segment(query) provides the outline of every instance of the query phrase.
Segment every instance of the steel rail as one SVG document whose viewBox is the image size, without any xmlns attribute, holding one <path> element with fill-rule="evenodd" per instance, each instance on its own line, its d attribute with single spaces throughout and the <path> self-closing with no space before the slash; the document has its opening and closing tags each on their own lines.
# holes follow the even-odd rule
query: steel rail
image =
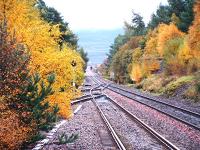
<svg viewBox="0 0 200 150">
<path fill-rule="evenodd" d="M 151 105 L 141 101 L 141 100 L 134 99 L 134 98 L 125 94 L 126 93 L 130 94 L 136 95 L 137 96 L 154 102 L 159 103 L 172 108 L 186 113 L 187 114 L 194 116 L 192 117 L 200 118 L 200 114 L 195 112 L 193 112 L 189 110 L 176 106 L 163 102 L 157 100 L 153 98 L 150 98 L 150 97 L 138 94 L 131 91 L 125 90 L 125 89 L 114 86 L 112 84 L 108 84 L 108 86 L 106 88 L 114 92 L 126 97 L 135 101 L 146 106 L 151 108 L 168 116 L 185 124 L 198 130 L 200 130 L 200 127 L 194 124 L 190 123 L 190 122 L 175 116 L 157 108 L 153 106 L 151 106 Z M 125 93 L 123 93 L 120 92 L 113 89 L 117 89 L 122 91 L 125 92 Z M 103 82 L 99 80 L 95 77 L 99 82 Z"/>
<path fill-rule="evenodd" d="M 111 98 L 107 95 L 105 94 L 103 95 L 106 95 L 107 98 L 118 107 L 126 114 L 132 119 L 134 120 L 139 124 L 152 136 L 159 142 L 167 148 L 170 149 L 175 150 L 179 150 L 179 148 L 177 147 L 169 141 L 162 136 L 149 126 L 142 121 L 137 117 L 127 110 L 122 106 L 116 102 Z M 93 99 L 93 101 L 98 109 L 103 113 L 99 106 L 98 105 L 95 101 L 95 99 Z M 109 84 L 105 86 L 103 87 L 106 88 L 110 85 Z M 99 86 L 102 86 L 102 84 L 99 84 Z M 102 117 L 103 118 L 105 115 Z M 92 93 L 92 90 L 91 91 Z"/>
<path fill-rule="evenodd" d="M 148 100 L 162 104 L 173 108 L 177 109 L 181 111 L 192 115 L 200 118 L 200 114 L 196 112 L 194 112 L 190 110 L 183 108 L 182 108 L 178 106 L 173 105 L 165 102 L 160 102 L 162 101 L 157 100 L 154 98 L 153 98 L 146 96 L 138 94 L 132 91 L 129 91 L 119 87 L 113 86 L 112 84 L 108 85 L 113 88 L 115 88 L 128 93 L 133 94 L 136 96 L 141 97 Z"/>
<path fill-rule="evenodd" d="M 72 105 L 82 102 L 88 101 L 93 99 L 91 96 L 86 98 L 85 98 L 72 101 L 71 104 Z M 98 98 L 102 97 L 104 95 L 98 95 L 94 97 L 95 99 Z"/>
<path fill-rule="evenodd" d="M 130 112 L 131 111 L 126 110 L 123 106 L 119 104 L 110 97 L 109 96 L 105 94 L 108 99 L 110 99 L 110 101 L 118 107 L 124 112 L 132 119 L 134 120 L 139 124 L 149 133 L 155 138 L 158 140 L 156 141 L 158 141 L 169 149 L 175 150 L 179 150 L 179 148 L 177 147 L 169 141 L 166 139 L 161 135 L 149 126 L 142 121 L 137 117 Z"/>
<path fill-rule="evenodd" d="M 198 126 L 191 123 L 187 121 L 177 117 L 164 111 L 159 109 L 155 107 L 150 105 L 151 104 L 146 104 L 146 103 L 135 99 L 123 93 L 121 93 L 112 89 L 108 87 L 107 86 L 108 89 L 123 96 L 124 96 L 137 102 L 153 109 L 166 115 L 170 117 L 183 123 L 198 130 L 200 130 L 200 126 L 199 128 Z"/>
<path fill-rule="evenodd" d="M 120 150 L 126 150 L 125 146 L 123 144 L 113 128 L 103 112 L 97 103 L 94 96 L 93 97 L 92 91 L 96 88 L 101 86 L 102 85 L 98 85 L 97 87 L 91 89 L 90 92 L 92 99 L 92 101 L 96 107 L 101 117 L 105 123 L 107 127 L 110 132 L 110 133 L 112 136 L 115 142 Z"/>
</svg>

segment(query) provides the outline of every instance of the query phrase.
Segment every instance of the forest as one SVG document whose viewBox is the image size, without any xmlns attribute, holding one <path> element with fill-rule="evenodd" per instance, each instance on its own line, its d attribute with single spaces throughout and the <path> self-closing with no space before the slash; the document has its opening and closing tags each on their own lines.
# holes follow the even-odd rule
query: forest
<svg viewBox="0 0 200 150">
<path fill-rule="evenodd" d="M 133 11 L 132 14 L 132 22 L 130 23 L 124 22 L 124 34 L 119 35 L 115 38 L 114 43 L 110 46 L 110 50 L 108 54 L 108 59 L 106 59 L 99 69 L 106 78 L 110 78 L 117 83 L 122 84 L 128 84 L 137 88 L 157 94 L 163 94 L 167 96 L 175 96 L 179 89 L 183 88 L 181 95 L 182 97 L 192 99 L 197 102 L 200 98 L 200 24 L 200 0 L 168 0 L 168 5 L 160 5 L 152 16 L 148 24 L 146 26 L 141 15 Z"/>
<path fill-rule="evenodd" d="M 0 149 L 24 149 L 27 145 L 43 138 L 40 131 L 47 131 L 51 129 L 54 123 L 60 118 L 70 118 L 72 115 L 70 103 L 75 96 L 73 93 L 82 83 L 84 78 L 84 70 L 88 60 L 86 52 L 77 45 L 78 38 L 70 29 L 67 22 L 65 22 L 59 12 L 53 8 L 49 7 L 41 0 L 1 0 L 0 4 L 0 78 L 1 82 L 0 87 L 0 112 Z M 75 80 L 75 87 L 71 84 Z M 71 64 L 75 61 L 74 65 Z"/>
</svg>

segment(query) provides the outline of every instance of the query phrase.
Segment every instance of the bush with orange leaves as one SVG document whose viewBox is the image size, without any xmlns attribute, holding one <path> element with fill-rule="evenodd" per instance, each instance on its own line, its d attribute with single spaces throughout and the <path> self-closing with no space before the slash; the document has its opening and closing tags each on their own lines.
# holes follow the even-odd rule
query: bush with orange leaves
<svg viewBox="0 0 200 150">
<path fill-rule="evenodd" d="M 29 58 L 25 50 L 23 45 L 17 43 L 14 37 L 9 36 L 7 29 L 6 22 L 0 24 L 0 80 L 1 81 L 0 88 L 0 149 L 18 149 L 24 141 L 25 141 L 31 136 L 28 134 L 32 133 L 32 126 L 26 126 L 22 121 L 21 123 L 20 117 L 18 113 L 15 109 L 19 106 L 15 103 L 16 99 L 16 95 L 20 93 L 20 88 L 26 81 L 24 77 L 28 73 L 27 69 L 28 61 L 29 63 Z"/>
<path fill-rule="evenodd" d="M 59 108 L 54 104 L 51 108 L 48 102 L 44 99 L 53 94 L 52 85 L 54 82 L 55 77 L 52 75 L 48 77 L 47 81 L 41 80 L 38 74 L 32 77 L 28 75 L 28 70 L 29 58 L 23 45 L 19 44 L 14 37 L 9 36 L 6 26 L 6 21 L 0 26 L 0 63 L 1 61 L 0 70 L 1 80 L 0 101 L 0 112 L 1 110 L 0 119 L 0 149 L 19 149 L 24 144 L 31 140 L 33 136 L 37 135 L 39 130 L 48 130 L 52 127 L 52 123 L 57 120 L 57 115 Z"/>
<path fill-rule="evenodd" d="M 0 88 L 0 95 L 9 96 L 14 96 L 20 92 L 18 88 L 26 82 L 23 77 L 28 73 L 27 71 L 27 67 L 29 60 L 29 56 L 28 56 L 24 47 L 22 44 L 16 43 L 16 41 L 15 37 L 9 36 L 7 30 L 7 26 L 6 22 L 0 24 L 0 72 L 1 81 Z"/>
<path fill-rule="evenodd" d="M 30 138 L 34 132 L 30 125 L 28 126 L 21 122 L 19 115 L 15 112 L 17 111 L 10 110 L 6 105 L 1 102 L 0 103 L 0 111 L 1 109 L 0 116 L 0 148 L 1 150 L 14 149 L 20 149 L 20 148 L 24 142 Z"/>
<path fill-rule="evenodd" d="M 149 32 L 146 37 L 147 40 L 145 50 L 144 48 L 144 53 L 140 59 L 140 65 L 142 70 L 143 78 L 159 70 L 166 73 L 166 75 L 183 75 L 190 74 L 197 71 L 198 70 L 200 65 L 199 56 L 200 56 L 197 51 L 198 50 L 192 49 L 190 45 L 189 47 L 188 41 L 191 41 L 190 37 L 191 35 L 189 37 L 184 33 L 178 30 L 178 28 L 172 23 L 168 25 L 166 24 L 160 24 L 157 28 L 152 31 L 149 31 Z M 134 57 L 133 60 L 135 59 Z"/>
<path fill-rule="evenodd" d="M 200 70 L 200 0 L 196 0 L 196 3 L 194 7 L 195 18 L 194 19 L 193 24 L 190 28 L 189 30 L 188 43 L 188 47 L 189 47 L 191 51 L 191 55 L 192 55 L 194 59 L 192 60 L 192 64 L 196 64 L 198 70 L 199 68 Z"/>
<path fill-rule="evenodd" d="M 196 0 L 196 3 L 194 7 L 195 18 L 194 19 L 193 24 L 189 29 L 189 45 L 192 50 L 195 50 L 196 54 L 197 52 L 199 56 L 200 54 L 200 0 Z"/>
<path fill-rule="evenodd" d="M 165 46 L 168 41 L 172 39 L 179 38 L 184 36 L 184 33 L 179 30 L 175 24 L 171 23 L 170 25 L 165 24 L 161 24 L 158 26 L 157 45 L 157 52 L 159 53 L 160 57 L 163 57 L 164 49 Z"/>
<path fill-rule="evenodd" d="M 131 79 L 137 83 L 141 81 L 143 77 L 142 71 L 142 67 L 138 64 L 133 64 L 132 67 L 132 71 L 130 75 L 131 75 Z"/>
<path fill-rule="evenodd" d="M 48 104 L 53 104 L 52 108 L 56 102 L 59 105 L 62 116 L 66 118 L 70 117 L 72 111 L 68 112 L 70 106 L 70 102 L 74 95 L 70 91 L 74 88 L 71 84 L 75 77 L 76 85 L 80 86 L 83 82 L 84 74 L 83 70 L 84 62 L 77 51 L 71 48 L 68 43 L 62 44 L 62 50 L 59 44 L 63 33 L 60 30 L 59 24 L 55 25 L 47 22 L 41 18 L 41 13 L 36 4 L 37 0 L 0 0 L 0 16 L 0 20 L 4 20 L 6 17 L 8 24 L 8 30 L 11 34 L 15 30 L 16 39 L 24 44 L 28 48 L 30 55 L 30 62 L 28 66 L 31 74 L 33 75 L 36 72 L 40 74 L 41 78 L 45 80 L 47 75 L 53 73 L 56 75 L 56 80 L 53 86 L 54 93 L 54 97 L 50 99 L 52 101 Z M 71 63 L 72 61 L 76 61 L 76 67 L 74 73 Z M 59 92 L 63 89 L 63 93 Z M 63 102 L 67 102 L 64 103 L 65 107 L 63 106 Z M 65 34 L 68 35 L 67 31 Z"/>
</svg>

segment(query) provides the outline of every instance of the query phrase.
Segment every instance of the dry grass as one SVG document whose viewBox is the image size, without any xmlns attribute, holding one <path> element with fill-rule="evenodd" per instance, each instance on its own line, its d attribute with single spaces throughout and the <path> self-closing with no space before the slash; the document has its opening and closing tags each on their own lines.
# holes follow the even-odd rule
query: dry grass
<svg viewBox="0 0 200 150">
<path fill-rule="evenodd" d="M 172 95 L 173 97 L 174 92 L 179 88 L 184 85 L 192 82 L 193 80 L 194 82 L 194 76 L 183 76 L 179 78 L 178 78 L 175 80 L 174 80 L 169 83 L 164 87 L 163 88 L 163 93 L 168 95 L 170 96 Z"/>
<path fill-rule="evenodd" d="M 197 89 L 196 87 L 196 83 L 195 76 L 193 75 L 179 77 L 177 76 L 167 76 L 167 77 L 163 74 L 159 74 L 157 75 L 152 75 L 141 82 L 138 84 L 134 86 L 137 88 L 141 88 L 145 91 L 147 91 L 151 92 L 155 94 L 164 94 L 167 96 L 173 96 L 176 92 L 177 90 L 183 86 L 188 84 L 190 86 L 189 88 L 182 91 L 184 93 L 180 93 L 180 96 L 184 96 L 183 97 L 188 99 L 192 99 L 196 102 L 200 100 L 200 94 Z"/>
</svg>

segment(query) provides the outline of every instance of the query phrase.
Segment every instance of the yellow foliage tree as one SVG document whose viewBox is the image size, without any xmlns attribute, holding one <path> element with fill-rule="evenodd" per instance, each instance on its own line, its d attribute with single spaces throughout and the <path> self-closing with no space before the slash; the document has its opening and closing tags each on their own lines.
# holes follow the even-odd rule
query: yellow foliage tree
<svg viewBox="0 0 200 150">
<path fill-rule="evenodd" d="M 144 57 L 142 62 L 143 64 L 143 70 L 144 74 L 148 75 L 155 71 L 159 70 L 160 68 L 160 64 L 159 60 L 155 59 L 156 58 L 151 58 L 145 59 L 145 57 Z"/>
<path fill-rule="evenodd" d="M 160 64 L 159 60 L 160 56 L 158 49 L 159 28 L 160 27 L 156 28 L 152 31 L 150 30 L 147 35 L 146 38 L 147 40 L 144 54 L 141 59 L 141 64 L 143 75 L 144 76 L 148 76 L 155 71 L 159 70 L 160 68 Z"/>
<path fill-rule="evenodd" d="M 184 33 L 178 30 L 178 29 L 172 22 L 170 25 L 162 24 L 159 25 L 158 29 L 157 50 L 160 56 L 163 57 L 164 52 L 164 48 L 167 42 L 172 39 L 184 36 Z"/>
<path fill-rule="evenodd" d="M 200 0 L 196 0 L 196 3 L 194 7 L 195 18 L 194 19 L 193 24 L 189 29 L 189 36 L 188 41 L 190 42 L 188 42 L 191 49 L 196 57 L 198 57 L 199 60 L 200 58 Z"/>
<path fill-rule="evenodd" d="M 132 67 L 131 76 L 132 80 L 136 82 L 136 83 L 140 82 L 143 76 L 142 74 L 142 70 L 140 65 L 138 64 L 133 64 Z"/>
<path fill-rule="evenodd" d="M 145 48 L 145 55 L 152 55 L 156 56 L 158 55 L 157 48 L 158 35 L 157 37 L 158 33 L 158 31 L 156 27 L 153 31 L 150 30 L 147 35 L 147 40 Z"/>
<path fill-rule="evenodd" d="M 190 60 L 191 58 L 192 60 L 193 55 L 192 57 L 192 52 L 188 44 L 187 39 L 186 37 L 184 41 L 182 48 L 181 46 L 180 49 L 178 53 L 178 59 L 181 60 L 185 61 L 186 62 Z"/>
<path fill-rule="evenodd" d="M 60 113 L 64 117 L 69 117 L 71 113 L 70 111 L 70 101 L 73 97 L 72 92 L 72 84 L 73 77 L 76 77 L 76 82 L 79 86 L 83 80 L 83 66 L 84 62 L 77 52 L 73 50 L 66 46 L 61 50 L 59 48 L 58 41 L 61 34 L 58 25 L 56 26 L 51 25 L 41 19 L 40 14 L 38 10 L 35 6 L 36 0 L 0 0 L 0 20 L 6 19 L 8 26 L 8 31 L 16 35 L 16 40 L 24 44 L 31 55 L 31 61 L 29 67 L 31 73 L 38 72 L 42 77 L 46 77 L 47 74 L 52 73 L 56 73 L 56 81 L 54 85 L 54 90 L 55 92 L 50 99 L 49 97 L 50 104 L 55 104 L 57 103 L 60 108 Z M 73 70 L 71 64 L 72 60 L 75 60 L 77 64 L 75 74 L 73 74 Z"/>
</svg>

